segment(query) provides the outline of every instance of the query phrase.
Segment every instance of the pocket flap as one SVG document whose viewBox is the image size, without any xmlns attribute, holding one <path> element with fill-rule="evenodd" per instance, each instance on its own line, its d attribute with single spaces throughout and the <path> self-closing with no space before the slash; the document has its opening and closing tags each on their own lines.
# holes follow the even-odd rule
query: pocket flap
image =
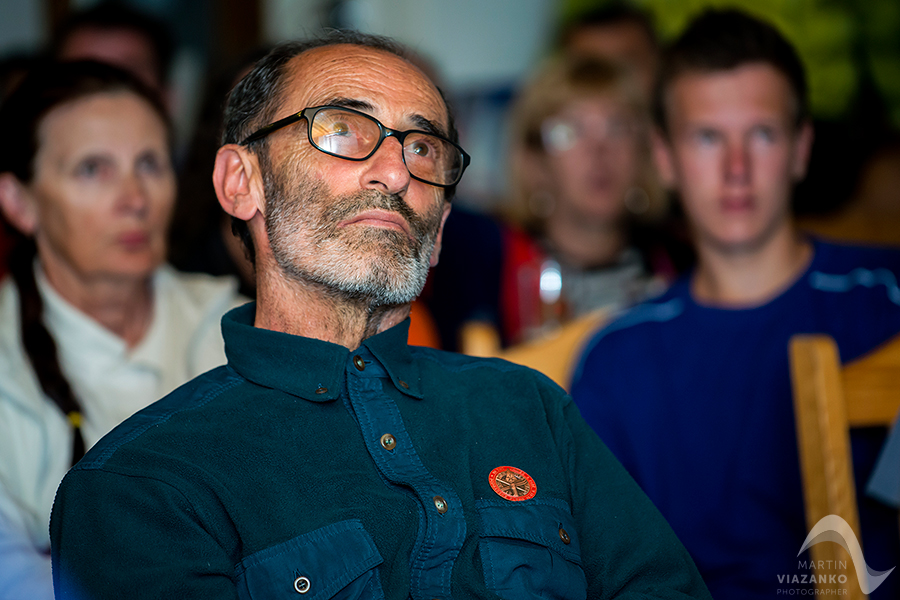
<svg viewBox="0 0 900 600">
<path fill-rule="evenodd" d="M 581 566 L 581 558 L 580 545 L 574 519 L 564 502 L 552 499 L 516 502 L 487 500 L 478 500 L 477 506 L 481 521 L 481 537 L 497 537 L 530 541 L 549 548 L 568 560 Z"/>
<path fill-rule="evenodd" d="M 372 539 L 359 520 L 353 519 L 332 524 L 245 557 L 236 568 L 239 589 L 244 598 L 302 598 L 306 600 L 322 600 L 333 597 L 341 590 L 368 571 L 381 564 L 383 560 Z"/>
</svg>

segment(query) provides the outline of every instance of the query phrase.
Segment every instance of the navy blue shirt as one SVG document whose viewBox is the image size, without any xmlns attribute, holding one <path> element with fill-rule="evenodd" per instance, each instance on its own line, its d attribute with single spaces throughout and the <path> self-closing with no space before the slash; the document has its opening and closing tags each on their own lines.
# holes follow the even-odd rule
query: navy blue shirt
<svg viewBox="0 0 900 600">
<path fill-rule="evenodd" d="M 779 576 L 810 573 L 798 564 L 808 556 L 797 557 L 806 534 L 788 362 L 788 340 L 795 333 L 827 333 L 836 339 L 843 362 L 857 358 L 900 331 L 900 290 L 897 285 L 900 262 L 899 251 L 842 246 L 815 241 L 813 262 L 797 281 L 770 302 L 755 308 L 732 310 L 699 305 L 690 294 L 690 274 L 676 282 L 666 294 L 623 315 L 591 339 L 574 378 L 572 394 L 583 415 L 667 519 L 694 558 L 714 598 L 768 598 L 799 586 L 779 585 Z M 872 569 L 886 570 L 898 564 L 897 513 L 864 496 L 858 485 L 865 556 Z M 884 430 L 864 430 L 853 434 L 854 470 L 859 484 L 866 482 L 884 435 Z M 872 597 L 894 598 L 886 583 Z"/>
<path fill-rule="evenodd" d="M 534 371 L 499 360 L 478 359 L 406 345 L 407 322 L 370 338 L 355 352 L 334 344 L 253 327 L 254 305 L 227 313 L 222 322 L 228 365 L 202 375 L 124 423 L 91 449 L 60 485 L 51 521 L 53 575 L 57 598 L 392 598 L 522 598 L 709 597 L 692 561 L 661 516 L 581 418 L 574 404 L 558 386 Z"/>
</svg>

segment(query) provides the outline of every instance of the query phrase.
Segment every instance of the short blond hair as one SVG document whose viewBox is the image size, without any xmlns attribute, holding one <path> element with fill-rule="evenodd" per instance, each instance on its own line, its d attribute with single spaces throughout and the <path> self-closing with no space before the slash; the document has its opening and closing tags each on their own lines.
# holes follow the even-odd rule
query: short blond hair
<svg viewBox="0 0 900 600">
<path fill-rule="evenodd" d="M 595 57 L 575 57 L 557 56 L 546 61 L 528 81 L 518 94 L 510 113 L 509 168 L 511 198 L 505 214 L 508 218 L 529 229 L 540 229 L 540 219 L 529 206 L 535 191 L 524 171 L 526 167 L 525 154 L 543 155 L 544 151 L 541 136 L 541 127 L 546 119 L 557 114 L 572 102 L 581 99 L 601 96 L 614 98 L 622 102 L 638 121 L 638 151 L 640 155 L 640 175 L 635 184 L 646 191 L 651 201 L 646 217 L 658 216 L 663 208 L 664 196 L 651 162 L 649 134 L 651 121 L 648 104 L 634 74 L 623 65 Z"/>
</svg>

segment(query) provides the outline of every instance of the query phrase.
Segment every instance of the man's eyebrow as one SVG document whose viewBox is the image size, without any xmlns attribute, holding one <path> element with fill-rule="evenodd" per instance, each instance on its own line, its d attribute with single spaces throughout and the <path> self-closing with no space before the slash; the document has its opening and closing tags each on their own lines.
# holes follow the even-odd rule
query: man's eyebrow
<svg viewBox="0 0 900 600">
<path fill-rule="evenodd" d="M 426 118 L 423 116 L 416 114 L 411 117 L 411 120 L 417 129 L 446 138 L 448 138 L 447 132 L 440 126 L 431 120 Z"/>
<path fill-rule="evenodd" d="M 356 110 L 373 112 L 375 108 L 372 104 L 366 101 L 342 97 L 335 97 L 321 104 L 324 106 L 334 106 L 354 109 Z"/>
<path fill-rule="evenodd" d="M 348 108 L 370 113 L 375 111 L 375 107 L 367 101 L 343 97 L 333 97 L 321 105 L 334 106 Z M 448 136 L 443 127 L 431 120 L 419 114 L 415 114 L 410 117 L 414 129 L 441 136 L 447 138 Z"/>
</svg>

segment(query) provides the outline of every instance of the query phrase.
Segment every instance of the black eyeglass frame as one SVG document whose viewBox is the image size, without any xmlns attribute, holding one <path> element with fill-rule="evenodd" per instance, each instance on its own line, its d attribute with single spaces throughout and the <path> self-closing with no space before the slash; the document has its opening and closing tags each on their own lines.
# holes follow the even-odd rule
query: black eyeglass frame
<svg viewBox="0 0 900 600">
<path fill-rule="evenodd" d="M 411 130 L 401 131 L 386 127 L 376 118 L 363 112 L 348 107 L 328 105 L 313 107 L 308 107 L 298 112 L 278 120 L 262 127 L 245 138 L 239 145 L 245 146 L 259 140 L 280 129 L 304 119 L 307 121 L 307 134 L 310 144 L 319 151 L 328 155 L 347 160 L 360 162 L 369 159 L 378 150 L 385 139 L 389 137 L 395 137 L 401 145 L 401 157 L 411 177 L 426 184 L 444 188 L 452 187 L 458 184 L 470 162 L 470 156 L 458 145 L 445 137 L 435 133 L 421 130 Z M 360 115 L 375 123 L 379 127 L 380 136 L 373 148 L 366 156 L 358 158 L 347 157 L 325 150 L 315 143 L 312 136 L 312 123 L 317 113 L 325 109 L 335 109 Z M 415 175 L 409 170 L 403 149 L 404 139 L 411 134 L 422 134 L 437 138 L 449 144 L 459 152 L 462 160 L 462 165 L 454 182 L 445 184 L 429 181 Z"/>
</svg>

